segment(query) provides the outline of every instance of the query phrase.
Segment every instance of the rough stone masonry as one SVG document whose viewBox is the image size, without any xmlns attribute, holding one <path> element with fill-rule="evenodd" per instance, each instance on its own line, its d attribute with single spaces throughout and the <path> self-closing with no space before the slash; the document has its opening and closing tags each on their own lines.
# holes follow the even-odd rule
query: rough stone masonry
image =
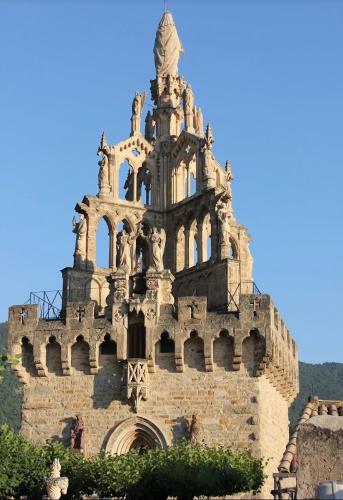
<svg viewBox="0 0 343 500">
<path fill-rule="evenodd" d="M 263 492 L 264 497 L 272 490 L 271 474 L 277 467 L 288 439 L 288 407 L 298 393 L 298 359 L 297 348 L 270 297 L 260 292 L 253 282 L 249 237 L 245 228 L 236 221 L 232 208 L 231 167 L 229 162 L 223 167 L 213 154 L 214 137 L 210 123 L 204 128 L 201 108 L 196 105 L 192 88 L 178 72 L 178 61 L 182 48 L 171 13 L 165 12 L 159 24 L 154 47 L 156 76 L 150 83 L 153 108 L 146 113 L 144 134 L 141 130 L 141 118 L 146 98 L 146 92 L 134 92 L 130 136 L 112 147 L 102 134 L 99 150 L 98 195 L 85 197 L 74 207 L 79 217 L 72 220 L 76 238 L 73 267 L 62 269 L 63 284 L 62 305 L 58 317 L 42 319 L 38 304 L 11 306 L 9 312 L 9 346 L 12 354 L 22 353 L 22 363 L 14 368 L 25 387 L 22 414 L 22 433 L 36 442 L 45 443 L 47 439 L 59 440 L 70 446 L 70 432 L 77 414 L 83 426 L 83 453 L 91 454 L 103 449 L 114 454 L 136 449 L 170 445 L 187 436 L 190 417 L 195 414 L 200 427 L 196 438 L 208 444 L 251 449 L 255 456 L 269 459 L 266 471 L 269 476 Z M 102 219 L 108 226 L 108 262 L 105 268 L 97 264 L 97 229 Z"/>
</svg>

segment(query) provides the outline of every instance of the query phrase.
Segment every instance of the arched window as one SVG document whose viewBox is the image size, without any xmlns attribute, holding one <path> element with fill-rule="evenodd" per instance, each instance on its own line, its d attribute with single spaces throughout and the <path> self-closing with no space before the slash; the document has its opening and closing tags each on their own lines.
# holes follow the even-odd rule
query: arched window
<svg viewBox="0 0 343 500">
<path fill-rule="evenodd" d="M 252 376 L 256 375 L 256 371 L 259 365 L 263 358 L 265 349 L 265 339 L 260 335 L 258 329 L 250 330 L 249 336 L 243 340 L 242 349 L 242 361 L 245 371 L 248 375 Z"/>
<path fill-rule="evenodd" d="M 191 172 L 190 175 L 190 185 L 189 196 L 194 196 L 192 195 L 196 194 L 196 180 L 195 173 Z"/>
<path fill-rule="evenodd" d="M 170 337 L 168 332 L 164 331 L 161 335 L 160 342 L 160 353 L 174 353 L 175 351 L 175 344 L 173 340 Z"/>
<path fill-rule="evenodd" d="M 61 351 L 61 345 L 56 342 L 56 338 L 52 335 L 49 339 L 49 342 L 46 347 L 46 364 L 48 372 L 57 375 L 62 375 Z"/>
<path fill-rule="evenodd" d="M 108 369 L 113 370 L 117 359 L 116 355 L 117 351 L 117 347 L 116 342 L 114 342 L 109 334 L 105 334 L 103 342 L 99 345 L 99 367 L 103 370 L 108 371 Z"/>
<path fill-rule="evenodd" d="M 203 340 L 198 336 L 197 332 L 193 331 L 190 335 L 190 338 L 185 342 L 184 347 L 184 363 L 186 369 L 195 369 L 201 371 L 205 371 L 204 348 Z"/>
<path fill-rule="evenodd" d="M 223 369 L 228 371 L 233 370 L 233 359 L 234 351 L 233 338 L 229 336 L 228 331 L 224 330 L 220 332 L 219 338 L 214 341 L 213 346 L 213 362 L 215 369 Z"/>
<path fill-rule="evenodd" d="M 117 352 L 117 349 L 116 342 L 112 340 L 109 334 L 105 334 L 104 340 L 100 345 L 100 355 L 104 355 L 115 356 Z"/>
<path fill-rule="evenodd" d="M 161 335 L 160 340 L 156 343 L 155 350 L 155 360 L 156 364 L 160 369 L 164 369 L 170 371 L 175 371 L 175 355 L 174 357 L 175 349 L 175 343 L 170 337 L 168 332 L 164 331 Z"/>
<path fill-rule="evenodd" d="M 123 200 L 125 199 L 129 201 L 134 201 L 134 174 L 133 169 L 129 163 L 127 159 L 120 165 L 119 171 L 118 182 L 118 198 Z"/>
<path fill-rule="evenodd" d="M 84 341 L 83 335 L 77 336 L 77 338 L 71 349 L 71 365 L 76 372 L 82 372 L 88 375 L 89 371 L 89 347 L 88 343 Z"/>
<path fill-rule="evenodd" d="M 197 240 L 198 236 L 198 232 L 196 220 L 194 220 L 191 225 L 190 227 L 189 234 L 189 267 L 195 266 L 198 262 L 198 242 Z"/>
<path fill-rule="evenodd" d="M 202 218 L 201 232 L 202 254 L 202 262 L 204 262 L 208 261 L 211 257 L 211 225 L 210 216 L 208 213 Z"/>
<path fill-rule="evenodd" d="M 229 257 L 233 259 L 238 259 L 238 247 L 236 241 L 233 239 L 235 238 L 230 237 L 229 242 L 230 240 L 230 252 Z"/>
<path fill-rule="evenodd" d="M 139 168 L 137 176 L 137 200 L 143 202 L 147 206 L 151 205 L 151 197 L 152 175 L 150 170 L 145 163 Z"/>
<path fill-rule="evenodd" d="M 22 340 L 21 349 L 21 354 L 22 356 L 21 361 L 22 365 L 28 374 L 35 376 L 38 375 L 36 368 L 34 364 L 33 347 L 28 338 L 23 336 Z"/>
<path fill-rule="evenodd" d="M 107 268 L 111 267 L 111 232 L 110 227 L 106 219 L 104 217 L 99 220 L 97 228 L 96 239 L 96 263 L 97 267 L 103 268 Z"/>
</svg>

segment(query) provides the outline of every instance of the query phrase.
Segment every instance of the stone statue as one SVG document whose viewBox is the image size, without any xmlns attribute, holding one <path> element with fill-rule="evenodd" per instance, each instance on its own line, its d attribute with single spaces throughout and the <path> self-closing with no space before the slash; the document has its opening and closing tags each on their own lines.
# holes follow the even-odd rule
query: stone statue
<svg viewBox="0 0 343 500">
<path fill-rule="evenodd" d="M 98 180 L 99 194 L 105 194 L 109 193 L 110 189 L 109 176 L 109 157 L 110 149 L 107 143 L 107 138 L 106 140 L 105 132 L 103 132 L 101 139 L 100 145 L 97 151 L 98 156 L 102 155 L 102 156 L 98 163 L 99 167 Z"/>
<path fill-rule="evenodd" d="M 77 235 L 76 238 L 74 257 L 74 267 L 80 267 L 84 262 L 86 258 L 87 234 L 87 221 L 84 215 L 81 213 L 79 222 L 77 222 L 75 217 L 73 217 L 72 224 L 73 228 L 73 232 Z"/>
<path fill-rule="evenodd" d="M 226 178 L 228 185 L 227 183 L 227 187 L 230 198 L 232 198 L 231 181 L 234 180 L 231 169 L 231 164 L 229 160 L 227 160 L 225 166 Z"/>
<path fill-rule="evenodd" d="M 194 119 L 193 115 L 194 105 L 194 98 L 192 89 L 190 85 L 188 84 L 183 94 L 184 118 L 185 116 L 185 127 L 187 131 L 189 131 L 187 130 L 193 131 L 193 125 Z"/>
<path fill-rule="evenodd" d="M 228 208 L 228 204 L 221 200 L 217 203 L 216 211 L 219 223 L 220 239 L 220 244 L 225 245 L 230 245 L 229 237 L 230 239 L 230 220 L 231 216 Z"/>
<path fill-rule="evenodd" d="M 195 133 L 198 135 L 202 136 L 204 135 L 203 116 L 201 108 L 195 106 L 194 109 L 194 125 Z"/>
<path fill-rule="evenodd" d="M 155 226 L 147 237 L 145 236 L 141 228 L 139 229 L 138 233 L 142 238 L 146 240 L 149 246 L 149 253 L 150 261 L 149 270 L 159 272 L 163 271 L 164 267 L 163 262 L 163 258 L 166 240 L 166 233 L 162 227 L 159 232 Z"/>
<path fill-rule="evenodd" d="M 134 189 L 134 174 L 132 169 L 131 168 L 128 172 L 127 178 L 124 185 L 124 189 L 126 189 L 125 198 L 125 199 L 129 201 L 133 201 Z"/>
<path fill-rule="evenodd" d="M 118 269 L 124 269 L 129 275 L 132 267 L 131 264 L 131 246 L 132 242 L 135 237 L 133 236 L 131 237 L 129 233 L 127 233 L 124 228 L 118 235 Z"/>
<path fill-rule="evenodd" d="M 98 164 L 100 168 L 99 169 L 98 180 L 99 194 L 103 193 L 105 191 L 109 188 L 109 184 L 108 180 L 109 176 L 109 170 L 108 165 L 109 163 L 108 158 L 106 154 L 103 154 L 101 159 L 99 160 Z"/>
<path fill-rule="evenodd" d="M 51 467 L 51 472 L 49 477 L 43 479 L 46 487 L 48 500 L 59 500 L 62 494 L 66 495 L 68 490 L 69 482 L 67 477 L 60 477 L 61 466 L 59 460 L 55 458 Z"/>
<path fill-rule="evenodd" d="M 84 451 L 85 429 L 84 423 L 82 418 L 79 414 L 78 416 L 77 414 L 76 419 L 71 428 L 70 433 L 70 442 L 71 448 L 75 450 L 77 452 L 81 453 Z"/>
<path fill-rule="evenodd" d="M 143 108 L 146 97 L 146 93 L 144 92 L 140 93 L 136 92 L 132 103 L 132 107 L 131 128 L 131 136 L 138 134 L 140 134 L 140 121 L 142 109 Z"/>
<path fill-rule="evenodd" d="M 193 414 L 191 419 L 188 423 L 188 434 L 187 436 L 188 440 L 191 444 L 195 444 L 199 442 L 200 438 L 201 429 L 200 425 L 199 420 L 196 414 Z"/>
<path fill-rule="evenodd" d="M 153 120 L 153 117 L 150 111 L 151 110 L 149 110 L 146 116 L 145 123 L 145 136 L 146 140 L 150 142 L 153 141 L 154 137 L 154 132 L 155 128 Z"/>
<path fill-rule="evenodd" d="M 154 53 L 156 72 L 157 77 L 164 77 L 168 75 L 172 75 L 176 76 L 178 73 L 178 62 L 180 55 L 180 53 L 184 51 L 177 32 L 171 12 L 165 12 L 163 15 L 158 27 L 155 40 Z"/>
</svg>

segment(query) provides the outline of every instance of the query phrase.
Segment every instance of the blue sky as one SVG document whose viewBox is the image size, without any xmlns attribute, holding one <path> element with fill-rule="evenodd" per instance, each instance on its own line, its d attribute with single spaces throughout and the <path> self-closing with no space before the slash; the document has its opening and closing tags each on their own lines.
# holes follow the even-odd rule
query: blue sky
<svg viewBox="0 0 343 500">
<path fill-rule="evenodd" d="M 167 0 L 168 8 L 172 11 L 185 51 L 180 64 L 180 72 L 191 84 L 206 121 L 210 120 L 215 134 L 215 152 L 219 161 L 231 160 L 234 177 L 233 188 L 235 214 L 239 222 L 246 225 L 253 238 L 251 249 L 255 259 L 254 278 L 260 290 L 271 295 L 298 344 L 301 359 L 308 362 L 341 361 L 343 348 L 341 315 L 343 303 L 342 260 L 343 108 L 343 70 L 342 59 L 343 37 L 343 1 L 201 1 Z M 0 320 L 6 320 L 8 305 L 25 302 L 31 290 L 52 290 L 61 288 L 60 269 L 72 264 L 74 236 L 70 229 L 74 206 L 86 194 L 96 194 L 98 170 L 96 152 L 103 128 L 111 145 L 126 137 L 130 130 L 131 101 L 135 90 L 149 90 L 149 80 L 154 78 L 153 47 L 156 28 L 163 11 L 163 1 L 7 1 L 1 0 L 0 7 L 1 78 L 0 82 L 1 200 L 1 261 Z"/>
</svg>

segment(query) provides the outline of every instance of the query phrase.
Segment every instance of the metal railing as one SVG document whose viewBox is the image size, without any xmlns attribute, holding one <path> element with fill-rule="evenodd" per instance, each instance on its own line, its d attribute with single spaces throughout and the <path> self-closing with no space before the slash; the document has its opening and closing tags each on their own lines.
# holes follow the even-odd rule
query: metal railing
<svg viewBox="0 0 343 500">
<path fill-rule="evenodd" d="M 52 291 L 41 291 L 31 292 L 28 300 L 25 304 L 38 304 L 40 307 L 40 319 L 58 319 L 60 318 L 62 303 L 62 292 L 59 290 L 54 290 Z"/>
<path fill-rule="evenodd" d="M 234 311 L 239 312 L 239 299 L 241 294 L 249 294 L 258 296 L 262 294 L 262 293 L 257 286 L 254 281 L 243 281 L 235 283 L 229 283 L 228 296 L 228 311 Z"/>
</svg>

